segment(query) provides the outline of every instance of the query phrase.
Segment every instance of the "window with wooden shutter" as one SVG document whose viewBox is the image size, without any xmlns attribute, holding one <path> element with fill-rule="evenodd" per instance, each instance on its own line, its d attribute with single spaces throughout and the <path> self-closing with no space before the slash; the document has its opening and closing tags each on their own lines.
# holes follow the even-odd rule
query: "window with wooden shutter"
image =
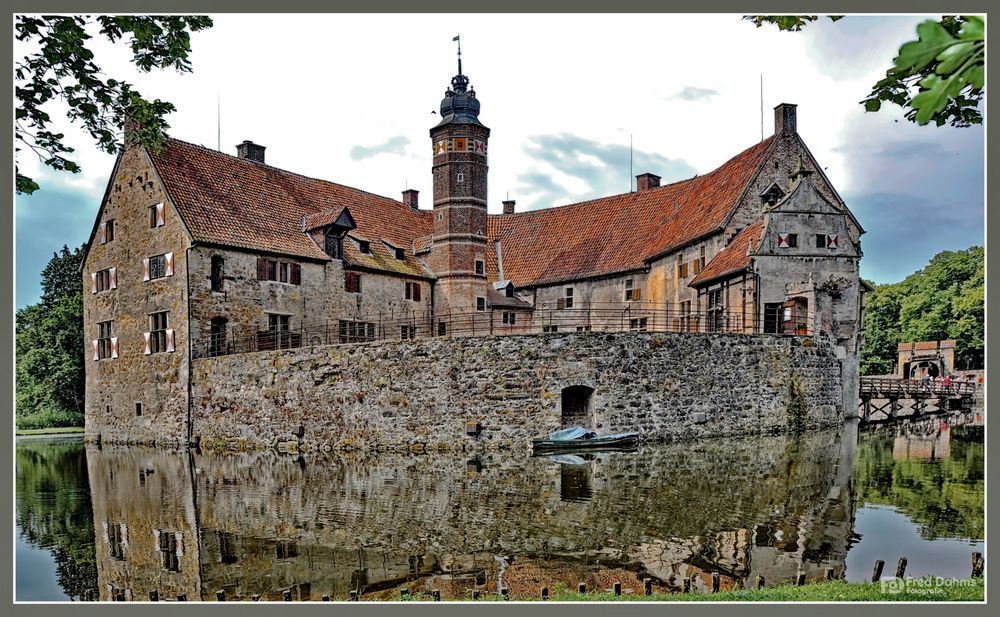
<svg viewBox="0 0 1000 617">
<path fill-rule="evenodd" d="M 106 228 L 105 237 L 105 242 L 112 242 L 115 238 L 115 219 L 108 219 L 105 224 Z"/>
<path fill-rule="evenodd" d="M 117 339 L 112 337 L 112 331 L 113 321 L 97 322 L 97 336 L 95 350 L 95 360 L 117 357 Z"/>
<path fill-rule="evenodd" d="M 413 301 L 417 302 L 421 301 L 421 285 L 418 283 L 413 283 Z"/>
<path fill-rule="evenodd" d="M 91 273 L 91 281 L 92 293 L 96 294 L 98 291 L 98 285 L 97 281 L 98 275 L 95 271 L 95 273 Z"/>
<path fill-rule="evenodd" d="M 106 222 L 102 222 L 100 226 L 99 235 L 101 244 L 105 244 L 107 241 L 107 231 Z"/>
<path fill-rule="evenodd" d="M 168 276 L 167 271 L 167 263 L 166 254 L 151 257 L 144 260 L 144 280 L 149 280 L 161 278 Z M 172 254 L 171 253 L 170 268 L 170 272 L 172 276 Z"/>
<path fill-rule="evenodd" d="M 143 281 L 150 281 L 150 258 L 143 258 Z"/>
<path fill-rule="evenodd" d="M 117 267 L 113 267 L 109 269 L 109 289 L 116 289 L 118 285 Z"/>
<path fill-rule="evenodd" d="M 294 285 L 301 285 L 301 265 L 297 263 L 290 263 L 290 269 L 289 282 Z"/>
<path fill-rule="evenodd" d="M 149 216 L 150 228 L 153 228 L 165 225 L 164 204 L 161 202 L 149 207 Z"/>
<path fill-rule="evenodd" d="M 838 248 L 839 240 L 838 234 L 829 234 L 826 236 L 827 240 L 826 244 L 827 248 L 832 249 Z"/>
<path fill-rule="evenodd" d="M 574 304 L 574 290 L 571 286 L 565 289 L 564 306 L 559 308 L 572 308 Z"/>
<path fill-rule="evenodd" d="M 168 330 L 168 311 L 153 313 L 149 315 L 150 330 L 147 337 L 148 343 L 148 353 L 152 354 L 173 351 L 173 330 Z"/>
<path fill-rule="evenodd" d="M 170 253 L 164 253 L 164 276 L 174 276 L 174 255 L 171 251 Z"/>
<path fill-rule="evenodd" d="M 258 257 L 257 266 L 257 276 L 258 280 L 267 280 L 267 260 L 262 257 Z"/>
<path fill-rule="evenodd" d="M 151 332 L 143 332 L 144 344 L 144 354 L 147 355 L 151 354 Z"/>
</svg>

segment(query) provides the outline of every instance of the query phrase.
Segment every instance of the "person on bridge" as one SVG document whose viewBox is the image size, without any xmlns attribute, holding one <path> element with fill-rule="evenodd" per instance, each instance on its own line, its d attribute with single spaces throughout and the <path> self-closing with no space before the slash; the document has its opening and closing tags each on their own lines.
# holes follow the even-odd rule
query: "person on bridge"
<svg viewBox="0 0 1000 617">
<path fill-rule="evenodd" d="M 943 385 L 946 392 L 949 392 L 951 387 L 952 380 L 950 375 L 946 375 L 943 379 L 942 381 L 942 385 Z"/>
</svg>

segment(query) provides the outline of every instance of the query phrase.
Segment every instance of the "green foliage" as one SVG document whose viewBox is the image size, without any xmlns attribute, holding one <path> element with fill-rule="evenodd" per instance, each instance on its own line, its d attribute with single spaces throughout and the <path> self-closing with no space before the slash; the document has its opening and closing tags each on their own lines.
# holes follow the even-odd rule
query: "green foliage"
<svg viewBox="0 0 1000 617">
<path fill-rule="evenodd" d="M 985 25 L 982 16 L 944 16 L 940 21 L 926 20 L 917 26 L 917 39 L 903 44 L 884 78 L 874 85 L 870 94 L 860 102 L 868 112 L 878 112 L 884 102 L 893 103 L 905 109 L 905 118 L 922 126 L 932 121 L 938 126 L 948 123 L 959 128 L 982 123 L 982 115 L 978 108 L 984 96 L 985 62 Z M 770 23 L 785 31 L 799 31 L 807 24 L 816 20 L 816 16 L 747 16 L 759 27 L 765 23 Z"/>
<path fill-rule="evenodd" d="M 865 339 L 861 354 L 861 373 L 867 375 L 890 374 L 898 357 L 897 343 L 956 339 L 956 369 L 979 368 L 983 367 L 985 317 L 984 312 L 984 252 L 982 247 L 975 246 L 963 251 L 944 251 L 934 256 L 926 267 L 898 283 L 877 286 L 866 298 Z"/>
<path fill-rule="evenodd" d="M 33 429 L 57 426 L 82 426 L 84 418 L 84 348 L 82 286 L 78 270 L 83 256 L 83 246 L 71 252 L 67 247 L 63 247 L 61 254 L 55 254 L 42 272 L 43 297 L 40 303 L 18 310 L 16 316 L 16 379 L 15 414 L 18 428 Z"/>
<path fill-rule="evenodd" d="M 948 458 L 928 459 L 895 458 L 893 437 L 878 435 L 863 436 L 859 441 L 855 467 L 857 503 L 865 503 L 889 505 L 899 509 L 919 525 L 921 536 L 928 539 L 949 538 L 980 539 L 985 537 L 985 506 L 984 445 L 982 441 L 962 439 L 962 427 L 953 427 Z"/>
<path fill-rule="evenodd" d="M 15 63 L 16 128 L 17 152 L 24 146 L 34 152 L 44 164 L 54 169 L 78 173 L 81 166 L 65 156 L 75 150 L 63 142 L 64 134 L 52 132 L 49 127 L 51 118 L 47 110 L 49 101 L 60 101 L 68 106 L 67 118 L 82 125 L 104 152 L 115 153 L 122 145 L 117 139 L 118 129 L 131 117 L 138 129 L 129 135 L 136 143 L 157 151 L 162 147 L 168 126 L 163 117 L 175 109 L 171 103 L 156 99 L 148 102 L 132 84 L 113 78 L 105 78 L 88 45 L 94 31 L 113 43 L 128 36 L 134 65 L 143 72 L 171 67 L 180 72 L 190 72 L 190 33 L 212 27 L 212 20 L 204 16 L 39 16 L 17 15 L 15 27 L 17 41 L 32 43 L 33 50 Z M 37 182 L 17 171 L 16 192 L 30 194 L 39 188 Z"/>
<path fill-rule="evenodd" d="M 17 443 L 15 454 L 16 484 L 16 524 L 26 541 L 33 546 L 51 551 L 56 564 L 57 581 L 66 594 L 79 599 L 96 598 L 98 582 L 95 554 L 95 532 L 85 452 L 82 441 L 33 441 Z"/>
</svg>

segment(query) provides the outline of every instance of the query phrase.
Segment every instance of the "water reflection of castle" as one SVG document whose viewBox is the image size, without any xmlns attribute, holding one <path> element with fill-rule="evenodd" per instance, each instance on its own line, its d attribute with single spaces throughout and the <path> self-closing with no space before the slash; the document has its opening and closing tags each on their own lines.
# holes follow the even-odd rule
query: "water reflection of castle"
<svg viewBox="0 0 1000 617">
<path fill-rule="evenodd" d="M 361 589 L 363 598 L 394 594 L 397 586 L 440 591 L 443 598 L 463 597 L 472 589 L 495 592 L 498 574 L 513 597 L 538 594 L 539 587 L 563 581 L 570 589 L 583 580 L 591 588 L 609 587 L 615 579 L 638 592 L 647 576 L 657 588 L 679 587 L 683 579 L 694 576 L 698 586 L 711 585 L 711 573 L 720 573 L 723 588 L 763 575 L 768 584 L 791 580 L 800 572 L 816 580 L 830 567 L 838 577 L 843 571 L 852 528 L 853 464 L 856 438 L 849 427 L 842 431 L 741 440 L 717 440 L 660 447 L 628 455 L 604 455 L 579 465 L 565 465 L 545 459 L 513 460 L 497 453 L 469 461 L 449 456 L 381 456 L 373 460 L 326 454 L 297 459 L 272 453 L 226 455 L 136 448 L 89 449 L 87 455 L 97 539 L 98 582 L 101 600 L 147 600 L 154 590 L 160 600 L 215 600 L 221 590 L 227 600 L 280 600 L 287 589 L 295 600 L 319 600 L 323 594 L 345 599 L 350 590 Z"/>
</svg>

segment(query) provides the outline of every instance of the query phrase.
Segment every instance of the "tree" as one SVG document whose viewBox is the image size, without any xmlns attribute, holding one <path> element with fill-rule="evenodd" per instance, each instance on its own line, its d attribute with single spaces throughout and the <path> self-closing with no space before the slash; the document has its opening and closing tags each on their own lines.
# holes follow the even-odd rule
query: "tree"
<svg viewBox="0 0 1000 617">
<path fill-rule="evenodd" d="M 88 30 L 99 29 L 99 34 L 113 43 L 129 36 L 133 64 L 143 72 L 171 67 L 180 72 L 190 72 L 190 33 L 212 27 L 212 20 L 204 16 L 32 16 L 18 15 L 15 22 L 16 39 L 33 47 L 32 51 L 15 62 L 15 94 L 18 104 L 15 116 L 16 158 L 23 147 L 30 149 L 46 165 L 54 169 L 78 173 L 80 165 L 65 156 L 75 150 L 63 143 L 64 135 L 50 130 L 51 117 L 46 109 L 51 101 L 60 101 L 68 105 L 68 120 L 81 124 L 104 152 L 116 153 L 122 144 L 117 137 L 127 118 L 134 121 L 136 128 L 128 137 L 157 153 L 162 147 L 168 125 L 163 117 L 175 109 L 171 103 L 156 99 L 148 102 L 132 84 L 104 76 L 87 44 L 92 37 Z M 16 178 L 16 193 L 31 194 L 40 187 L 36 181 L 20 172 L 18 167 Z"/>
<path fill-rule="evenodd" d="M 870 94 L 860 102 L 868 112 L 877 112 L 886 101 L 901 106 L 907 119 L 922 125 L 932 121 L 939 127 L 947 123 L 957 127 L 966 127 L 982 123 L 982 115 L 978 107 L 984 96 L 985 62 L 985 20 L 978 16 L 944 16 L 940 21 L 926 20 L 916 27 L 918 38 L 902 45 L 885 77 L 874 85 Z M 743 18 L 754 22 L 759 27 L 766 23 L 774 24 L 782 31 L 799 31 L 818 16 L 774 16 L 756 15 Z M 842 17 L 832 15 L 834 22 Z"/>
<path fill-rule="evenodd" d="M 975 246 L 963 251 L 944 251 L 934 256 L 926 267 L 898 283 L 878 286 L 866 299 L 865 339 L 861 354 L 861 372 L 868 375 L 890 373 L 897 359 L 897 343 L 952 339 L 956 341 L 955 368 L 978 368 L 983 366 L 985 317 L 984 312 L 984 252 L 982 247 Z"/>
<path fill-rule="evenodd" d="M 55 254 L 42 272 L 43 297 L 40 303 L 18 310 L 16 316 L 16 381 L 15 411 L 18 428 L 34 428 L 81 425 L 84 418 L 83 412 L 85 383 L 82 285 L 79 270 L 85 246 L 72 251 L 64 246 L 60 254 Z"/>
</svg>

